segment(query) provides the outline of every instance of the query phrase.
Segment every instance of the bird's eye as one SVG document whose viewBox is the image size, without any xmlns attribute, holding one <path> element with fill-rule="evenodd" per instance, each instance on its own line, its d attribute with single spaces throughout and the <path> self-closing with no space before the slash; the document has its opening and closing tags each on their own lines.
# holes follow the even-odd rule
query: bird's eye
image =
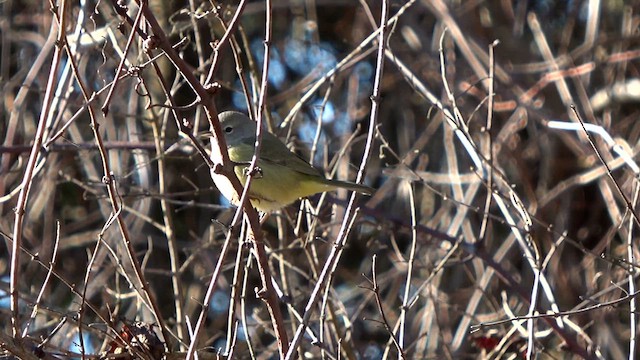
<svg viewBox="0 0 640 360">
<path fill-rule="evenodd" d="M 233 131 L 233 127 L 229 126 L 228 126 L 224 128 L 224 131 L 227 133 L 231 133 Z"/>
</svg>

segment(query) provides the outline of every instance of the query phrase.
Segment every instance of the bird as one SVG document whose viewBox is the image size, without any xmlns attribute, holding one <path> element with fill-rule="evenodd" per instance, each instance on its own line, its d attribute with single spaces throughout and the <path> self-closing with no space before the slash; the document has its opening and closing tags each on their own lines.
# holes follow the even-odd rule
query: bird
<svg viewBox="0 0 640 360">
<path fill-rule="evenodd" d="M 262 132 L 262 144 L 257 165 L 258 170 L 253 177 L 248 195 L 252 205 L 258 210 L 265 213 L 280 209 L 294 202 L 298 199 L 341 188 L 368 195 L 372 194 L 374 189 L 367 186 L 347 181 L 327 179 L 320 170 L 314 167 L 301 157 L 292 151 L 279 139 L 274 135 L 268 132 Z M 224 135 L 228 153 L 236 175 L 244 187 L 246 182 L 248 169 L 255 151 L 256 128 L 257 123 L 241 112 L 231 111 L 226 111 L 219 114 L 219 119 Z M 212 167 L 211 174 L 212 179 L 222 195 L 234 205 L 239 206 L 239 197 L 228 178 L 224 175 L 216 173 Z M 214 164 L 222 164 L 222 158 L 216 137 L 211 137 L 211 159 Z"/>
</svg>

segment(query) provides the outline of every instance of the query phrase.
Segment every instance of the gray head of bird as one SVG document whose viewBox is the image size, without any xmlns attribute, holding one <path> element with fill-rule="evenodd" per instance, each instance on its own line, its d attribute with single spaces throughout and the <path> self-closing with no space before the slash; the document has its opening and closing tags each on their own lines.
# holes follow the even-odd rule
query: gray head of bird
<svg viewBox="0 0 640 360">
<path fill-rule="evenodd" d="M 246 142 L 247 139 L 255 139 L 256 131 L 256 122 L 252 120 L 242 113 L 233 111 L 227 111 L 219 114 L 219 118 L 222 130 L 228 147 L 239 143 Z"/>
</svg>

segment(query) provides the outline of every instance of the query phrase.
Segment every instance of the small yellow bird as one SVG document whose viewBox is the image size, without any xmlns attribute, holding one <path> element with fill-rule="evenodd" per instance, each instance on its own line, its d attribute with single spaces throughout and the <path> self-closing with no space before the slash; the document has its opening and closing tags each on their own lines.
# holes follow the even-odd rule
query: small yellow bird
<svg viewBox="0 0 640 360">
<path fill-rule="evenodd" d="M 322 172 L 312 166 L 302 158 L 288 149 L 284 143 L 271 133 L 264 132 L 262 136 L 262 145 L 257 165 L 261 172 L 252 179 L 249 195 L 252 205 L 263 213 L 279 209 L 292 203 L 297 199 L 319 193 L 342 188 L 369 195 L 373 192 L 372 188 L 355 183 L 328 179 L 323 176 Z M 234 171 L 243 186 L 246 181 L 246 171 L 255 152 L 256 123 L 240 112 L 227 111 L 219 114 L 220 123 L 224 134 L 230 159 L 234 164 Z M 211 176 L 215 184 L 223 195 L 234 205 L 238 205 L 239 198 L 229 180 L 224 175 L 216 174 L 212 169 Z M 211 138 L 212 145 L 211 158 L 214 163 L 223 163 L 216 139 Z"/>
</svg>

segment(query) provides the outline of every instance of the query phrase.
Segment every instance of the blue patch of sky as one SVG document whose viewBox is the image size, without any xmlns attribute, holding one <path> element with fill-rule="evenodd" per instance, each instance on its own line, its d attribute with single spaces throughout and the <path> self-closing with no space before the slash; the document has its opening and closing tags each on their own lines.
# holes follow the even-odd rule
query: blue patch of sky
<svg viewBox="0 0 640 360">
<path fill-rule="evenodd" d="M 231 207 L 231 203 L 230 202 L 224 195 L 220 194 L 218 198 L 219 198 L 219 202 L 220 206 L 227 207 Z"/>
<path fill-rule="evenodd" d="M 90 355 L 92 354 L 96 354 L 96 349 L 93 345 L 91 341 L 91 337 L 84 331 L 82 336 L 84 349 L 80 346 L 80 338 L 78 333 L 75 334 L 69 347 L 69 351 L 80 354 L 86 354 Z"/>
<path fill-rule="evenodd" d="M 374 73 L 374 68 L 372 64 L 365 61 L 360 61 L 354 68 L 354 72 L 358 78 L 359 88 L 360 94 L 363 94 L 367 96 L 372 92 L 372 81 Z"/>
<path fill-rule="evenodd" d="M 270 50 L 270 58 L 268 78 L 269 84 L 277 90 L 281 89 L 287 80 L 287 70 L 283 62 L 280 52 L 277 48 L 273 47 Z M 235 108 L 241 110 L 246 110 L 247 108 L 244 91 L 241 91 L 242 87 L 240 80 L 236 79 L 234 83 L 234 89 L 238 89 L 232 93 L 232 102 Z M 254 54 L 256 61 L 260 64 L 260 68 L 262 68 L 264 53 L 264 49 L 262 40 L 257 39 L 252 42 L 251 47 L 252 53 Z"/>
<path fill-rule="evenodd" d="M 332 101 L 327 101 L 324 105 L 324 109 L 322 109 L 323 101 L 319 99 L 310 102 L 310 108 L 313 115 L 312 121 L 315 123 L 320 115 L 322 115 L 322 120 L 323 128 L 325 131 L 329 128 L 331 130 L 331 134 L 339 136 L 343 136 L 349 134 L 351 131 L 351 122 L 346 113 L 337 110 Z"/>
<path fill-rule="evenodd" d="M 284 54 L 285 64 L 293 71 L 299 75 L 307 75 L 313 71 L 319 71 L 318 76 L 322 75 L 334 67 L 337 63 L 335 51 L 329 43 L 323 42 L 316 44 L 312 44 L 292 38 L 288 38 L 285 43 Z"/>
<path fill-rule="evenodd" d="M 240 341 L 246 341 L 247 339 L 246 331 L 244 327 L 241 323 L 238 324 L 237 335 L 237 340 Z"/>
<path fill-rule="evenodd" d="M 327 101 L 323 109 L 323 101 L 319 99 L 310 102 L 310 108 L 313 115 L 313 121 L 317 120 L 322 114 L 322 124 L 329 124 L 333 122 L 335 118 L 336 114 L 336 109 L 331 101 Z"/>
<path fill-rule="evenodd" d="M 242 91 L 242 87 L 241 83 L 239 79 L 236 79 L 235 83 L 234 84 L 234 89 L 237 91 L 233 91 L 231 95 L 231 99 L 234 107 L 235 108 L 239 110 L 247 110 L 247 104 L 244 92 Z"/>
<path fill-rule="evenodd" d="M 269 71 L 268 76 L 269 83 L 277 89 L 280 89 L 284 83 L 287 77 L 286 70 L 281 57 L 280 53 L 276 47 L 270 47 Z M 251 50 L 256 60 L 260 65 L 262 67 L 264 55 L 264 47 L 262 39 L 256 39 L 251 44 Z"/>
<path fill-rule="evenodd" d="M 340 112 L 334 117 L 334 121 L 332 122 L 334 132 L 340 136 L 343 136 L 351 133 L 352 129 L 352 121 L 346 113 Z"/>
<path fill-rule="evenodd" d="M 222 291 L 215 291 L 209 303 L 211 312 L 215 314 L 219 314 L 224 313 L 228 310 L 229 306 L 230 297 L 226 292 Z"/>
<path fill-rule="evenodd" d="M 324 148 L 327 141 L 331 141 L 330 146 L 338 144 L 337 138 L 350 135 L 353 129 L 353 122 L 346 112 L 339 111 L 331 101 L 327 101 L 322 110 L 323 103 L 321 99 L 311 100 L 309 108 L 311 113 L 306 114 L 297 129 L 297 134 L 301 142 L 310 147 L 316 137 L 318 117 L 322 116 L 322 128 L 314 159 L 314 164 L 319 165 L 322 161 L 325 153 Z"/>
<path fill-rule="evenodd" d="M 379 345 L 373 344 L 368 344 L 362 354 L 362 359 L 364 360 L 368 360 L 381 359 L 383 354 L 383 352 Z"/>
<path fill-rule="evenodd" d="M 5 309 L 11 308 L 10 307 L 10 297 L 9 293 L 4 290 L 0 289 L 0 308 Z M 4 288 L 9 288 L 10 277 L 7 275 L 0 277 L 1 282 L 6 283 L 1 287 Z"/>
<path fill-rule="evenodd" d="M 215 340 L 214 341 L 210 348 L 215 349 L 215 351 L 221 354 L 223 354 L 226 348 L 227 343 L 226 338 L 227 337 L 220 337 Z M 236 341 L 246 341 L 247 338 L 245 330 L 242 324 L 238 322 L 238 326 L 237 330 Z"/>
<path fill-rule="evenodd" d="M 214 340 L 213 345 L 212 343 L 211 348 L 215 349 L 217 353 L 223 354 L 226 348 L 226 338 L 224 337 L 219 337 L 218 339 Z"/>
<path fill-rule="evenodd" d="M 317 123 L 315 119 L 309 119 L 306 115 L 304 119 L 298 127 L 297 130 L 298 137 L 302 143 L 310 149 L 316 137 L 317 129 Z M 318 140 L 317 149 L 314 155 L 314 161 L 313 161 L 316 165 L 322 162 L 322 159 L 324 155 L 324 145 L 327 140 L 326 132 L 321 130 L 320 136 Z"/>
</svg>

